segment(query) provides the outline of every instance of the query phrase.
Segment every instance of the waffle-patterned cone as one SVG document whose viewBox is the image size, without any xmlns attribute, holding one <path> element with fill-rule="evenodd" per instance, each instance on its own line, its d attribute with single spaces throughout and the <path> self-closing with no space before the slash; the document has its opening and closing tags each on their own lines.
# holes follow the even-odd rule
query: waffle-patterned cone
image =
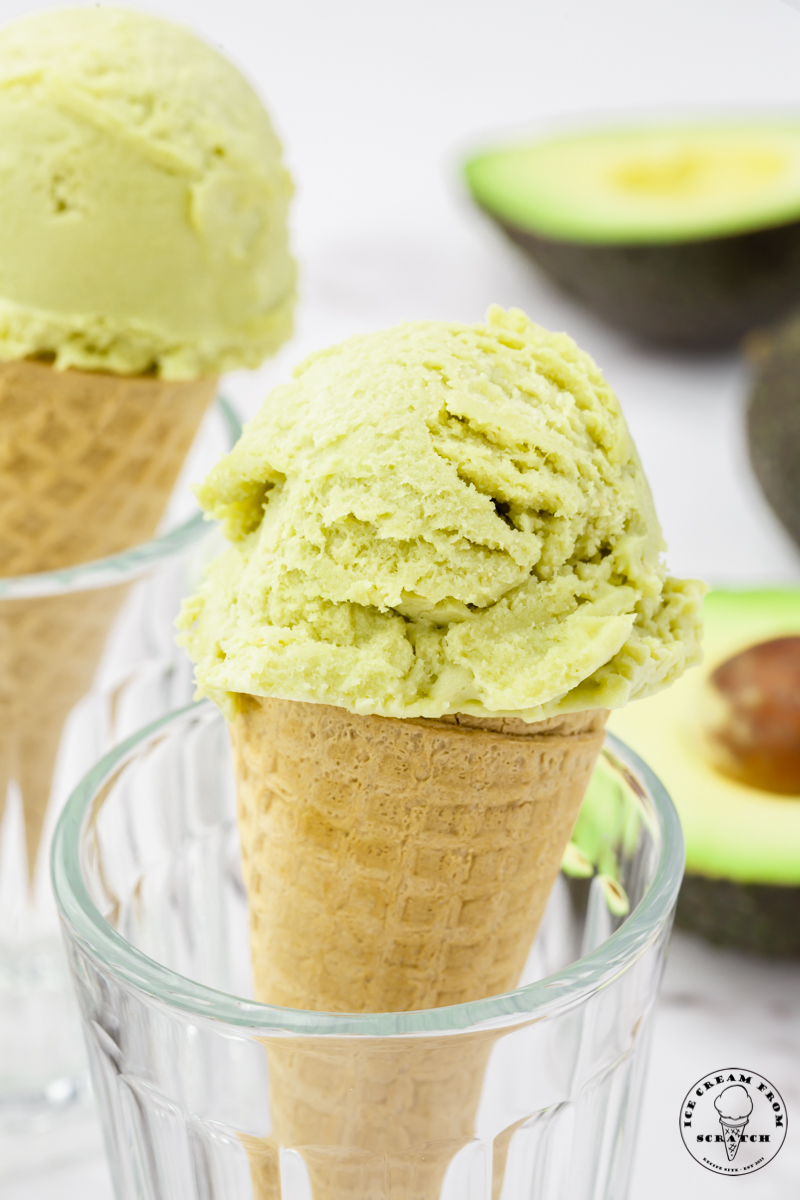
<svg viewBox="0 0 800 1200">
<path fill-rule="evenodd" d="M 246 697 L 232 725 L 245 881 L 249 899 L 255 991 L 261 1001 L 300 1008 L 357 1012 L 402 1011 L 463 1002 L 502 992 L 517 983 L 561 862 L 602 740 L 606 712 L 597 710 L 527 725 L 521 721 L 461 717 L 436 721 L 355 716 L 337 707 Z M 302 1046 L 294 1039 L 268 1041 L 273 1137 L 260 1143 L 247 1139 L 257 1200 L 279 1197 L 276 1146 L 295 1147 L 303 1154 L 316 1200 L 436 1200 L 448 1165 L 458 1149 L 474 1136 L 474 1119 L 492 1035 L 405 1042 Z"/>
<path fill-rule="evenodd" d="M 43 363 L 24 360 L 0 363 L 0 576 L 11 576 L 53 570 L 117 553 L 145 541 L 155 532 L 196 431 L 217 387 L 214 378 L 177 382 L 74 371 L 60 372 Z M 117 587 L 36 599 L 0 601 L 0 818 L 9 779 L 17 779 L 22 793 L 30 870 L 35 864 L 61 732 L 69 711 L 90 687 L 111 624 L 124 599 L 126 589 Z"/>
<path fill-rule="evenodd" d="M 42 362 L 20 360 L 0 363 L 0 576 L 15 576 L 75 565 L 116 553 L 145 541 L 154 533 L 201 420 L 216 390 L 215 378 L 176 382 L 147 377 L 127 377 L 77 371 L 57 371 Z"/>
<path fill-rule="evenodd" d="M 0 602 L 0 816 L 9 781 L 16 780 L 22 793 L 29 872 L 33 874 L 51 787 L 51 782 L 63 726 L 72 708 L 90 688 L 108 631 L 126 595 L 126 587 L 115 587 L 73 594 Z"/>
<path fill-rule="evenodd" d="M 281 1200 L 279 1146 L 299 1151 L 309 1175 L 313 1200 L 438 1200 L 446 1170 L 458 1151 L 473 1139 L 475 1118 L 487 1060 L 497 1032 L 488 1031 L 445 1038 L 399 1039 L 392 1044 L 375 1039 L 266 1039 L 269 1068 L 272 1135 L 267 1139 L 242 1137 L 250 1162 L 254 1200 Z M 499 1194 L 505 1162 L 504 1152 L 494 1164 Z"/>
</svg>

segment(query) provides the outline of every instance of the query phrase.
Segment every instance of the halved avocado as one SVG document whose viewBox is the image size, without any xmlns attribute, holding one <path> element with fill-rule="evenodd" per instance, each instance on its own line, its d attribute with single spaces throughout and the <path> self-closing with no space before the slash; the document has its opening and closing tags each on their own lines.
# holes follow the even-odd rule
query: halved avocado
<svg viewBox="0 0 800 1200">
<path fill-rule="evenodd" d="M 679 811 L 687 843 L 686 874 L 678 905 L 677 924 L 721 944 L 733 945 L 766 955 L 800 957 L 800 589 L 711 592 L 705 601 L 705 661 L 669 689 L 613 714 L 608 726 L 641 755 L 663 780 Z"/>
<path fill-rule="evenodd" d="M 750 396 L 747 415 L 747 433 L 751 463 L 767 500 L 789 534 L 800 548 L 800 316 L 796 315 L 774 331 L 764 333 L 757 341 L 756 371 Z"/>
<path fill-rule="evenodd" d="M 551 278 L 609 322 L 647 340 L 706 349 L 735 341 L 756 326 L 778 319 L 800 301 L 800 121 L 749 121 L 601 130 L 491 149 L 473 158 L 464 166 L 468 185 L 475 201 Z"/>
</svg>

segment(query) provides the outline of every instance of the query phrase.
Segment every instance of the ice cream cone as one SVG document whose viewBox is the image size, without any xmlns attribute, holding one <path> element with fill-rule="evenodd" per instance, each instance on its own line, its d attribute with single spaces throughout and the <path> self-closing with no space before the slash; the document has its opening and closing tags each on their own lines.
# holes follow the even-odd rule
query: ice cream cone
<svg viewBox="0 0 800 1200">
<path fill-rule="evenodd" d="M 551 890 L 603 737 L 604 709 L 560 716 L 535 724 L 506 720 L 409 720 L 354 715 L 337 707 L 244 696 L 232 726 L 245 882 L 248 890 L 256 997 L 264 1001 L 292 1007 L 355 1012 L 403 1011 L 459 1003 L 504 991 L 517 982 Z"/>
<path fill-rule="evenodd" d="M 29 870 L 32 876 L 36 861 L 62 729 L 71 709 L 90 687 L 109 628 L 125 597 L 125 587 L 114 587 L 79 593 L 5 601 L 0 606 L 0 812 L 10 779 L 18 782 L 22 795 Z"/>
<path fill-rule="evenodd" d="M 736 1155 L 753 1109 L 753 1101 L 746 1088 L 738 1083 L 724 1089 L 715 1099 L 714 1105 L 718 1112 L 728 1161 L 732 1161 Z"/>
<path fill-rule="evenodd" d="M 215 377 L 173 382 L 154 377 L 131 377 L 84 371 L 58 371 L 44 363 L 20 359 L 0 364 L 0 576 L 13 576 L 61 568 L 113 554 L 148 539 L 156 529 L 189 448 L 217 387 Z"/>
<path fill-rule="evenodd" d="M 728 1160 L 731 1161 L 735 1158 L 744 1133 L 745 1128 L 749 1122 L 749 1117 L 742 1120 L 732 1121 L 720 1117 L 720 1123 L 722 1130 L 724 1143 Z"/>
<path fill-rule="evenodd" d="M 603 737 L 604 709 L 556 717 L 533 725 L 516 720 L 466 718 L 402 720 L 353 715 L 341 708 L 243 696 L 231 728 L 237 773 L 244 873 L 248 893 L 256 997 L 263 1001 L 292 1007 L 355 1012 L 401 1011 L 463 1002 L 504 991 L 517 983 L 561 862 Z M 315 1200 L 392 1196 L 392 1200 L 434 1200 L 453 1154 L 471 1138 L 491 1035 L 455 1037 L 446 1045 L 412 1039 L 394 1046 L 322 1042 L 301 1046 L 292 1039 L 270 1041 L 268 1048 L 273 1136 L 266 1144 L 248 1144 L 256 1194 L 262 1200 L 276 1196 L 277 1146 L 298 1147 L 307 1165 Z"/>
<path fill-rule="evenodd" d="M 606 710 L 670 684 L 698 655 L 698 585 L 665 576 L 663 542 L 646 481 L 615 396 L 594 363 L 568 337 L 541 330 L 520 311 L 492 308 L 481 325 L 420 321 L 348 340 L 304 361 L 289 384 L 272 391 L 232 452 L 217 465 L 197 493 L 205 510 L 223 523 L 229 544 L 185 606 L 179 621 L 201 691 L 217 700 L 235 695 L 231 718 L 256 996 L 276 1005 L 354 1013 L 430 1010 L 501 993 L 517 984 L 554 881 L 602 740 Z M 453 1039 L 453 1067 L 410 1055 L 374 1090 L 343 1062 L 336 1078 L 313 1053 L 298 1049 L 291 1069 L 288 1043 L 269 1039 L 273 1141 L 250 1148 L 255 1180 L 276 1178 L 276 1147 L 296 1147 L 306 1162 L 315 1200 L 339 1197 L 434 1200 L 457 1144 L 472 1137 L 483 1060 Z M 354 1173 L 356 1152 L 376 1159 L 372 1180 Z M 457 716 L 461 707 L 506 718 Z M 400 1184 L 401 1162 L 417 1164 Z"/>
<path fill-rule="evenodd" d="M 438 1200 L 446 1170 L 459 1150 L 473 1140 L 475 1120 L 487 1059 L 498 1032 L 488 1031 L 445 1038 L 397 1038 L 392 1045 L 381 1039 L 271 1039 L 266 1044 L 269 1067 L 272 1132 L 270 1139 L 242 1138 L 250 1160 L 254 1200 L 280 1200 L 280 1148 L 297 1150 L 303 1158 L 315 1200 Z"/>
<path fill-rule="evenodd" d="M 44 363 L 22 360 L 0 363 L 0 576 L 16 576 L 71 566 L 119 552 L 150 538 L 158 525 L 183 462 L 216 387 L 216 379 L 203 378 L 185 382 L 74 371 L 58 371 Z M 9 779 L 16 779 L 22 791 L 29 865 L 34 868 L 62 726 L 71 708 L 89 688 L 110 626 L 124 599 L 125 588 L 111 588 L 0 603 L 0 816 Z"/>
</svg>

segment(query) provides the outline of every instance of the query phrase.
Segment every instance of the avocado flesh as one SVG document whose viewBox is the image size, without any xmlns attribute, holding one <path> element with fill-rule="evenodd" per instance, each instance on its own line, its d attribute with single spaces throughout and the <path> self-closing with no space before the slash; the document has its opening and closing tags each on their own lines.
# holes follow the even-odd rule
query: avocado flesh
<svg viewBox="0 0 800 1200">
<path fill-rule="evenodd" d="M 493 150 L 471 159 L 465 169 L 468 186 L 476 202 L 555 282 L 610 323 L 647 340 L 704 349 L 734 341 L 755 326 L 775 320 L 800 300 L 800 124 L 786 122 L 603 131 Z"/>
<path fill-rule="evenodd" d="M 750 232 L 800 219 L 800 122 L 786 123 L 663 127 L 599 131 L 497 149 L 475 157 L 466 166 L 467 181 L 478 202 L 508 223 L 551 238 L 602 245 L 670 243 Z"/>
<path fill-rule="evenodd" d="M 781 795 L 743 784 L 714 768 L 699 736 L 709 677 L 721 664 L 752 645 L 800 634 L 800 589 L 712 592 L 705 600 L 705 662 L 668 690 L 613 714 L 608 727 L 634 748 L 660 776 L 678 809 L 686 836 L 687 866 L 676 917 L 678 924 L 720 944 L 733 945 L 763 954 L 800 956 L 800 796 Z"/>
<path fill-rule="evenodd" d="M 750 458 L 754 471 L 769 504 L 789 534 L 800 549 L 800 396 L 800 316 L 794 316 L 766 339 L 765 348 L 759 360 L 749 399 L 747 418 L 747 436 Z"/>
</svg>

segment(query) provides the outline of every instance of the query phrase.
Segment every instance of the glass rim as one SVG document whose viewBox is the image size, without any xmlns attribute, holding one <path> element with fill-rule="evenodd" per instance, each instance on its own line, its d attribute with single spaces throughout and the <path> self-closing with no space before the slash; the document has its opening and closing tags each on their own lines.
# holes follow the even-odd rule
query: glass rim
<svg viewBox="0 0 800 1200">
<path fill-rule="evenodd" d="M 683 834 L 677 813 L 664 786 L 643 759 L 607 730 L 603 753 L 636 786 L 636 775 L 645 786 L 660 825 L 662 842 L 657 866 L 642 899 L 622 925 L 596 949 L 552 975 L 499 995 L 450 1006 L 404 1012 L 352 1014 L 285 1008 L 249 1000 L 200 984 L 155 961 L 131 945 L 106 921 L 91 898 L 80 869 L 79 845 L 86 813 L 94 798 L 144 745 L 176 726 L 216 707 L 207 699 L 168 714 L 144 727 L 106 754 L 73 790 L 58 821 L 51 850 L 51 879 L 61 918 L 84 952 L 122 984 L 184 1014 L 248 1030 L 253 1035 L 300 1035 L 320 1037 L 372 1037 L 442 1035 L 513 1025 L 540 1019 L 576 1005 L 610 983 L 636 961 L 662 933 L 677 900 L 685 862 Z"/>
<path fill-rule="evenodd" d="M 54 570 L 17 576 L 0 577 L 0 600 L 26 599 L 99 589 L 135 580 L 200 539 L 210 528 L 204 513 L 198 510 L 174 528 L 145 542 L 110 556 Z M 241 436 L 242 428 L 238 416 L 229 401 L 221 395 L 217 395 L 212 406 L 218 409 L 233 445 Z"/>
</svg>

